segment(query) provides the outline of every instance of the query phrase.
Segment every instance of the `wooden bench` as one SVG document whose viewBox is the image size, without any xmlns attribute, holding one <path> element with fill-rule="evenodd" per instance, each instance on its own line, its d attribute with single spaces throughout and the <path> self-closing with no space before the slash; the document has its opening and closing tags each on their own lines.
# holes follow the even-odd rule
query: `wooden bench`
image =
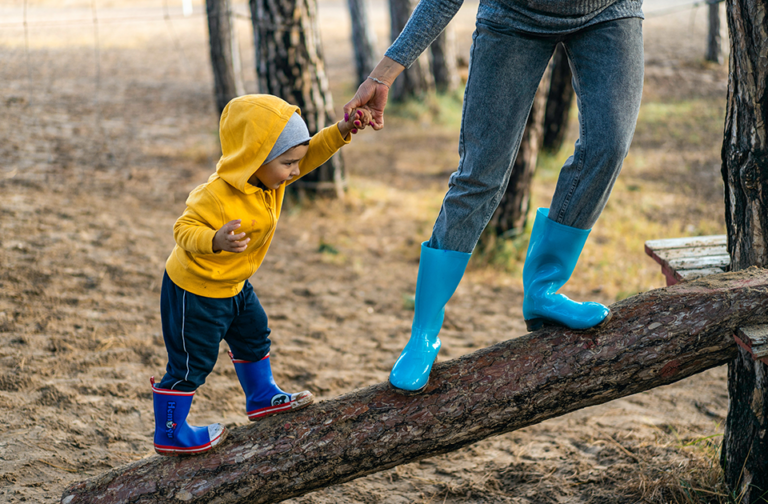
<svg viewBox="0 0 768 504">
<path fill-rule="evenodd" d="M 731 263 L 727 248 L 727 235 L 708 236 L 652 240 L 645 242 L 645 252 L 660 264 L 668 286 L 676 283 L 726 271 Z"/>
<path fill-rule="evenodd" d="M 645 241 L 645 253 L 660 264 L 668 286 L 702 277 L 727 271 L 730 265 L 730 258 L 727 248 L 727 235 L 714 235 L 708 236 L 652 240 Z M 734 336 L 736 343 L 750 353 L 755 360 L 759 360 L 768 365 L 768 325 L 758 325 L 738 328 Z"/>
</svg>

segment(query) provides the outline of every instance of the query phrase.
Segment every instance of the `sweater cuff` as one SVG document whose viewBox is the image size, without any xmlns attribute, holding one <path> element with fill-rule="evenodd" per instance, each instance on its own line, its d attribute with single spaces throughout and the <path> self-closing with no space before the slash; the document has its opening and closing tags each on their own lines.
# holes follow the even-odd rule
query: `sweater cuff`
<svg viewBox="0 0 768 504">
<path fill-rule="evenodd" d="M 207 229 L 199 234 L 197 246 L 200 254 L 214 254 L 213 247 L 213 241 L 216 231 L 209 229 Z"/>
<path fill-rule="evenodd" d="M 348 135 L 349 139 L 343 138 L 337 124 L 336 123 L 324 129 L 325 130 L 333 129 L 333 131 L 328 132 L 328 135 L 323 137 L 327 141 L 327 145 L 335 152 L 345 145 L 350 144 L 352 135 L 351 133 Z"/>
</svg>

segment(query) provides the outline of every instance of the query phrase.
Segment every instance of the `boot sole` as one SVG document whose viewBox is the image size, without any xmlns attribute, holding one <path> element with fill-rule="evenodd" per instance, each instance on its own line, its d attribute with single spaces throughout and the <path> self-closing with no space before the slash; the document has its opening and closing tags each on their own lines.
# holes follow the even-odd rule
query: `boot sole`
<svg viewBox="0 0 768 504">
<path fill-rule="evenodd" d="M 305 391 L 307 395 L 300 395 L 305 393 L 303 392 L 299 393 L 297 399 L 288 404 L 265 408 L 257 411 L 248 415 L 250 421 L 257 421 L 268 416 L 280 413 L 302 409 L 313 403 L 314 397 L 311 392 Z"/>
<path fill-rule="evenodd" d="M 417 390 L 411 391 L 412 390 L 402 389 L 397 387 L 388 381 L 390 388 L 395 392 L 401 395 L 406 396 L 413 396 L 418 395 L 424 392 L 427 387 L 429 383 L 429 378 L 424 386 Z"/>
<path fill-rule="evenodd" d="M 550 319 L 538 318 L 525 320 L 527 331 L 532 332 L 536 331 L 544 327 L 568 327 Z M 598 328 L 607 323 L 613 317 L 613 312 L 609 311 L 608 316 L 599 323 L 589 328 L 583 329 L 584 331 Z"/>
<path fill-rule="evenodd" d="M 209 452 L 222 443 L 228 434 L 229 430 L 224 427 L 223 428 L 221 435 L 209 444 L 211 445 L 204 449 L 193 448 L 187 449 L 179 449 L 159 450 L 157 446 L 155 446 L 155 451 L 158 455 L 166 457 L 193 456 L 201 455 Z M 190 450 L 198 450 L 196 451 L 188 451 Z"/>
<path fill-rule="evenodd" d="M 418 395 L 424 392 L 429 384 L 429 376 L 425 384 L 425 385 L 420 388 L 416 390 L 409 390 L 400 388 L 391 383 L 388 379 L 388 384 L 393 391 L 401 395 L 408 396 L 413 396 Z M 436 356 L 433 362 L 433 366 L 438 360 Z"/>
</svg>

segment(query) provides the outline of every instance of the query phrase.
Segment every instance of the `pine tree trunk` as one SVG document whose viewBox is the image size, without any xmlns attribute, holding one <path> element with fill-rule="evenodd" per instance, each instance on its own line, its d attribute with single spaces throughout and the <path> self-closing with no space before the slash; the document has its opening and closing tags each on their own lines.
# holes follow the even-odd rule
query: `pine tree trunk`
<svg viewBox="0 0 768 504">
<path fill-rule="evenodd" d="M 432 71 L 436 89 L 442 93 L 455 91 L 459 87 L 460 81 L 456 49 L 455 31 L 451 22 L 431 45 L 430 50 Z"/>
<path fill-rule="evenodd" d="M 706 60 L 720 64 L 723 62 L 721 47 L 720 20 L 720 5 L 718 0 L 709 0 L 710 2 L 708 7 L 709 23 L 708 43 L 707 47 Z"/>
<path fill-rule="evenodd" d="M 434 80 L 430 67 L 429 57 L 426 50 L 418 59 L 395 80 L 389 94 L 390 100 L 401 101 L 411 98 L 421 96 L 430 91 L 434 91 Z M 391 27 L 391 41 L 394 42 L 406 24 L 415 6 L 415 0 L 389 0 Z"/>
<path fill-rule="evenodd" d="M 768 268 L 768 57 L 768 2 L 764 0 L 729 0 L 727 9 L 731 46 L 729 81 L 724 143 L 722 150 L 722 171 L 725 187 L 726 220 L 731 267 L 734 271 L 753 266 Z M 754 359 L 740 347 L 738 357 L 729 364 L 729 386 L 730 401 L 721 456 L 721 463 L 729 489 L 741 504 L 768 502 L 768 366 Z"/>
<path fill-rule="evenodd" d="M 249 0 L 254 30 L 257 70 L 260 92 L 277 96 L 299 107 L 311 135 L 336 122 L 332 99 L 326 76 L 316 13 L 316 0 Z M 343 195 L 343 163 L 340 154 L 336 154 L 326 163 L 291 186 L 295 189 Z"/>
<path fill-rule="evenodd" d="M 232 427 L 228 438 L 211 453 L 194 457 L 148 457 L 68 487 L 63 494 L 62 504 L 174 503 L 261 504 L 280 501 L 406 463 L 455 450 L 488 437 L 532 425 L 569 412 L 668 384 L 732 360 L 736 354 L 733 330 L 745 323 L 768 323 L 768 272 L 755 269 L 734 273 L 726 273 L 633 296 L 612 305 L 613 319 L 591 331 L 574 331 L 552 326 L 434 366 L 425 393 L 413 396 L 399 395 L 384 382 L 318 403 L 300 411 L 269 417 L 254 424 Z"/>
<path fill-rule="evenodd" d="M 219 115 L 230 100 L 245 93 L 244 89 L 239 58 L 239 53 L 230 3 L 226 0 L 206 0 L 206 5 L 209 35 L 210 54 L 214 78 L 214 90 L 216 103 Z"/>
<path fill-rule="evenodd" d="M 495 241 L 495 237 L 510 238 L 517 236 L 524 231 L 529 210 L 532 179 L 535 172 L 538 154 L 542 142 L 544 119 L 552 65 L 550 64 L 543 76 L 537 90 L 510 178 L 504 195 L 489 222 L 483 238 L 485 245 L 492 245 Z"/>
<path fill-rule="evenodd" d="M 374 51 L 376 42 L 376 36 L 369 20 L 368 11 L 368 0 L 348 0 L 348 5 L 351 19 L 352 43 L 354 54 L 356 74 L 358 84 L 363 82 L 367 77 L 376 64 Z"/>
<path fill-rule="evenodd" d="M 551 152 L 556 152 L 561 148 L 567 131 L 570 111 L 575 94 L 572 83 L 572 76 L 565 50 L 562 44 L 558 44 L 551 65 L 552 69 L 549 93 L 548 93 L 544 123 L 544 133 L 542 149 Z"/>
</svg>

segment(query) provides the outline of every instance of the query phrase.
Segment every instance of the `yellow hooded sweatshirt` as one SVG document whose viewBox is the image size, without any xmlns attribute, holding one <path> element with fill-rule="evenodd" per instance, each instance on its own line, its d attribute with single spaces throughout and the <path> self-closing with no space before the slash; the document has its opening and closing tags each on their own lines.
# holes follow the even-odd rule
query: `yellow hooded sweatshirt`
<svg viewBox="0 0 768 504">
<path fill-rule="evenodd" d="M 245 281 L 260 267 L 272 240 L 283 202 L 286 184 L 281 185 L 277 190 L 265 189 L 252 185 L 248 181 L 264 162 L 292 114 L 300 112 L 298 108 L 276 97 L 268 95 L 245 95 L 232 100 L 223 111 L 219 127 L 222 155 L 215 172 L 206 182 L 193 190 L 186 201 L 187 209 L 174 225 L 174 236 L 176 245 L 166 263 L 166 270 L 171 280 L 181 288 L 198 295 L 214 298 L 232 297 L 240 293 Z M 311 138 L 307 154 L 299 163 L 300 175 L 289 182 L 293 182 L 320 166 L 350 140 L 343 138 L 337 126 L 333 125 L 322 130 Z M 216 231 L 228 222 L 240 218 L 241 226 L 235 233 L 245 232 L 250 241 L 245 252 L 235 253 L 225 251 L 213 252 L 213 239 Z"/>
</svg>

